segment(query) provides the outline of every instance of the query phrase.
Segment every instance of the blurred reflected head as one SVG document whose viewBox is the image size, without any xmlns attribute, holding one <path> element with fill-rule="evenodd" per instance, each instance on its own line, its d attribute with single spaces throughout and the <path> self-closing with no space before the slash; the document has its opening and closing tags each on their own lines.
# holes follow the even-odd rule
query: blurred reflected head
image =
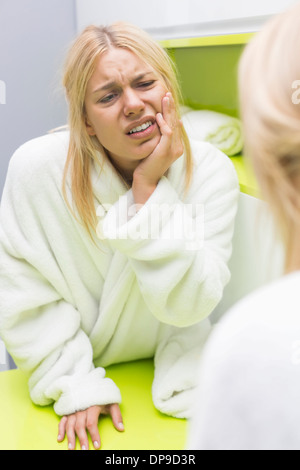
<svg viewBox="0 0 300 470">
<path fill-rule="evenodd" d="M 247 46 L 240 61 L 239 70 L 239 82 L 241 113 L 245 136 L 245 151 L 251 158 L 256 175 L 264 197 L 270 205 L 277 220 L 287 249 L 294 229 L 299 228 L 300 220 L 300 103 L 300 88 L 297 94 L 300 82 L 300 60 L 299 56 L 300 44 L 300 4 L 298 4 L 282 14 L 272 18 Z"/>
</svg>

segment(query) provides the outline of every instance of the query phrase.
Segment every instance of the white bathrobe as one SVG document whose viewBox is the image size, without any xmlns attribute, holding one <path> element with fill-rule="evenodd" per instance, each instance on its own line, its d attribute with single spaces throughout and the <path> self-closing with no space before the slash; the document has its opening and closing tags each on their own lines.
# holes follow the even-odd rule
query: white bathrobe
<svg viewBox="0 0 300 470">
<path fill-rule="evenodd" d="M 257 451 L 300 450 L 300 314 L 300 300 L 299 295 L 300 271 L 296 271 L 262 286 L 235 304 L 222 318 L 215 327 L 205 347 L 205 352 L 202 356 L 198 373 L 199 381 L 194 410 L 189 432 L 188 450 L 220 450 Z"/>
<path fill-rule="evenodd" d="M 192 143 L 195 165 L 192 186 L 184 197 L 184 156 L 175 162 L 141 210 L 135 211 L 132 191 L 125 187 L 110 164 L 100 155 L 103 165 L 101 175 L 97 166 L 91 170 L 96 207 L 99 219 L 97 242 L 93 244 L 85 230 L 68 209 L 61 192 L 62 174 L 68 149 L 69 133 L 61 132 L 37 138 L 21 146 L 11 159 L 1 204 L 0 237 L 0 335 L 19 368 L 28 373 L 30 396 L 37 405 L 53 404 L 57 415 L 69 414 L 96 405 L 122 402 L 117 384 L 105 376 L 105 367 L 111 364 L 151 357 L 155 358 L 155 374 L 152 393 L 155 406 L 164 413 L 179 417 L 189 417 L 196 382 L 195 371 L 210 328 L 208 317 L 220 300 L 230 276 L 227 264 L 229 258 L 239 191 L 235 170 L 228 157 L 207 143 Z"/>
</svg>

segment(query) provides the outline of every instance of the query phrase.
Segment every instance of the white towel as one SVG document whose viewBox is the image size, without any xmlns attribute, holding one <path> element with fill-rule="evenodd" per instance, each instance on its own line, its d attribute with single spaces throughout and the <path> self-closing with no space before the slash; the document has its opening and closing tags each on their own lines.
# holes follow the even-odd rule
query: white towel
<svg viewBox="0 0 300 470">
<path fill-rule="evenodd" d="M 244 143 L 242 133 L 242 126 L 240 120 L 231 116 L 213 111 L 207 110 L 193 110 L 187 107 L 182 107 L 181 110 L 183 124 L 189 137 L 196 140 L 209 142 L 229 156 L 236 155 L 242 151 Z"/>
</svg>

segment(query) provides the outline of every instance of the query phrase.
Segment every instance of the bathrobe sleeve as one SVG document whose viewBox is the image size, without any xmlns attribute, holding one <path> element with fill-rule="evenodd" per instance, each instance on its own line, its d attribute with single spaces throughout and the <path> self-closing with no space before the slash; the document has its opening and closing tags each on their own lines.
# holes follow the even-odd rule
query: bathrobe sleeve
<svg viewBox="0 0 300 470">
<path fill-rule="evenodd" d="M 183 328 L 193 325 L 209 316 L 222 297 L 224 287 L 231 278 L 227 264 L 231 254 L 231 246 L 239 192 L 237 176 L 232 163 L 228 157 L 208 143 L 194 143 L 192 148 L 194 157 L 194 172 L 191 186 L 186 197 L 181 186 L 184 173 L 184 160 L 182 156 L 172 167 L 170 174 L 162 177 L 153 193 L 144 206 L 136 210 L 131 189 L 114 204 L 99 222 L 98 236 L 106 238 L 114 249 L 127 255 L 135 272 L 143 298 L 153 315 L 161 322 Z"/>
<path fill-rule="evenodd" d="M 54 171 L 44 167 L 44 159 L 39 163 L 30 161 L 33 143 L 19 149 L 11 160 L 1 204 L 0 237 L 0 335 L 18 367 L 28 374 L 30 395 L 34 403 L 44 406 L 54 402 L 54 409 L 58 415 L 69 414 L 92 406 L 117 402 L 121 401 L 120 392 L 114 383 L 106 377 L 104 369 L 93 367 L 93 351 L 88 337 L 81 328 L 81 317 L 64 279 L 60 265 L 63 259 L 56 250 L 64 250 L 68 239 L 59 243 L 52 243 L 51 236 L 55 235 L 56 242 L 70 218 L 66 209 L 62 210 L 63 205 L 60 185 L 61 179 L 54 178 L 55 163 L 50 163 Z M 55 231 L 52 224 L 56 224 Z"/>
</svg>

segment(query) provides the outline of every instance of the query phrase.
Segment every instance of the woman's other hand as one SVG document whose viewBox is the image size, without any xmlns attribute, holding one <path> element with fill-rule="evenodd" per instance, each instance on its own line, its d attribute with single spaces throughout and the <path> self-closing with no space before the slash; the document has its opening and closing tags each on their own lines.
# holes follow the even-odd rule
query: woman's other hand
<svg viewBox="0 0 300 470">
<path fill-rule="evenodd" d="M 98 427 L 98 422 L 101 414 L 110 414 L 112 419 L 113 424 L 118 431 L 124 431 L 123 421 L 119 405 L 117 404 L 110 404 L 112 405 L 98 406 L 93 406 L 84 411 L 80 411 L 62 418 L 59 424 L 58 436 L 57 441 L 62 442 L 67 434 L 69 450 L 74 450 L 76 443 L 76 434 L 77 436 L 82 450 L 89 450 L 89 445 L 88 436 L 87 432 L 89 432 L 92 441 L 95 449 L 100 449 L 101 443 Z"/>
<path fill-rule="evenodd" d="M 180 131 L 182 124 L 177 115 L 174 101 L 171 93 L 167 93 L 162 100 L 162 113 L 157 113 L 156 120 L 161 132 L 161 137 L 160 141 L 152 153 L 140 163 L 134 172 L 132 189 L 136 204 L 143 205 L 147 200 L 155 189 L 159 181 L 169 168 L 183 153 L 184 149 Z"/>
</svg>

